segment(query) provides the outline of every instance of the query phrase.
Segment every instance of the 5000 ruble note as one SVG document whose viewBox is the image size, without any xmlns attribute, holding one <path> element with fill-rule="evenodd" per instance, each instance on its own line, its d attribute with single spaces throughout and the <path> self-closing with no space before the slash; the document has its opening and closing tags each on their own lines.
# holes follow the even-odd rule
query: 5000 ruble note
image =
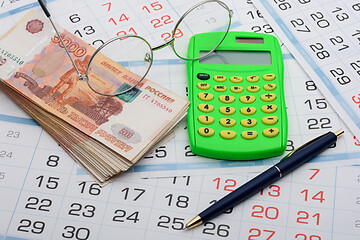
<svg viewBox="0 0 360 240">
<path fill-rule="evenodd" d="M 131 91 L 116 97 L 108 97 L 95 93 L 88 85 L 86 81 L 79 81 L 79 76 L 67 55 L 59 39 L 48 21 L 42 14 L 35 12 L 30 12 L 7 33 L 0 40 L 0 78 L 9 86 L 43 109 L 68 123 L 77 129 L 105 145 L 131 162 L 134 163 L 162 136 L 170 130 L 172 126 L 182 118 L 188 106 L 189 102 L 168 90 L 148 80 L 144 80 Z M 93 63 L 89 74 L 97 87 L 111 93 L 125 89 L 132 84 L 139 77 L 112 60 L 101 55 Z M 80 73 L 84 75 L 90 58 L 95 49 L 59 26 L 60 33 Z"/>
</svg>

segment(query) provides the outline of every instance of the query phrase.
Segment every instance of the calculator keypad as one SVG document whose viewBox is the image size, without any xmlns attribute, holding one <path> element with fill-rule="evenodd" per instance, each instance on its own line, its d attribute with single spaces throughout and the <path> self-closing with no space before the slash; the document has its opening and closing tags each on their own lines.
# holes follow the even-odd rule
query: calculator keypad
<svg viewBox="0 0 360 240">
<path fill-rule="evenodd" d="M 214 118 L 211 116 L 202 115 L 198 117 L 199 122 L 206 125 L 212 124 L 214 122 Z"/>
<path fill-rule="evenodd" d="M 233 83 L 241 83 L 243 80 L 243 78 L 239 76 L 234 76 L 230 78 L 230 81 Z"/>
<path fill-rule="evenodd" d="M 243 90 L 243 87 L 239 86 L 232 86 L 231 88 L 231 92 L 235 93 L 239 93 L 243 92 L 244 88 Z"/>
<path fill-rule="evenodd" d="M 214 106 L 209 104 L 200 104 L 199 103 L 198 108 L 201 112 L 208 113 L 212 112 L 214 110 Z"/>
<path fill-rule="evenodd" d="M 213 94 L 204 92 L 202 92 L 198 94 L 199 99 L 205 101 L 209 101 L 213 100 L 214 96 Z"/>
<path fill-rule="evenodd" d="M 209 128 L 201 127 L 198 131 L 200 135 L 206 137 L 210 137 L 214 135 L 215 131 L 213 129 Z"/>
<path fill-rule="evenodd" d="M 240 99 L 241 102 L 247 104 L 253 103 L 256 99 L 255 96 L 249 95 L 245 95 L 247 96 L 241 96 Z"/>
<path fill-rule="evenodd" d="M 210 84 L 206 83 L 201 83 L 201 82 L 197 84 L 197 87 L 202 90 L 208 90 L 210 88 Z"/>
<path fill-rule="evenodd" d="M 215 87 L 214 85 L 214 90 L 218 92 L 225 92 L 227 89 L 227 87 L 222 85 L 216 85 Z"/>
<path fill-rule="evenodd" d="M 232 139 L 236 137 L 236 132 L 234 131 L 227 130 L 223 130 L 220 132 L 220 136 L 225 139 Z"/>
<path fill-rule="evenodd" d="M 267 81 L 270 81 L 275 79 L 275 74 L 265 74 L 264 76 L 263 74 L 263 79 Z"/>
<path fill-rule="evenodd" d="M 256 110 L 256 108 L 254 107 L 244 107 L 242 108 L 241 108 L 240 112 L 245 115 L 251 115 L 255 114 Z"/>
<path fill-rule="evenodd" d="M 250 139 L 248 140 L 252 139 L 255 139 L 257 136 L 257 132 L 255 131 L 243 131 L 241 135 L 244 139 Z"/>
<path fill-rule="evenodd" d="M 253 118 L 249 118 L 241 120 L 241 125 L 245 127 L 252 127 L 256 125 L 257 124 L 257 120 Z"/>
<path fill-rule="evenodd" d="M 265 113 L 273 113 L 277 110 L 277 106 L 273 104 L 268 104 L 270 105 L 266 105 L 262 107 L 262 111 Z"/>
<path fill-rule="evenodd" d="M 260 87 L 255 85 L 253 85 L 248 87 L 247 86 L 247 91 L 248 91 L 252 93 L 258 92 L 260 89 Z"/>
<path fill-rule="evenodd" d="M 266 102 L 270 102 L 275 100 L 276 98 L 276 94 L 272 93 L 269 93 L 261 95 L 261 100 Z"/>
<path fill-rule="evenodd" d="M 277 128 L 267 128 L 269 129 L 265 129 L 263 132 L 264 136 L 269 137 L 274 137 L 278 135 L 279 133 L 279 129 Z"/>
<path fill-rule="evenodd" d="M 271 91 L 276 89 L 276 84 L 272 83 L 269 83 L 264 85 L 264 89 L 268 91 Z"/>
<path fill-rule="evenodd" d="M 202 80 L 206 80 L 210 79 L 210 75 L 206 73 L 198 73 L 197 76 L 198 79 Z"/>
<path fill-rule="evenodd" d="M 278 121 L 278 117 L 276 116 L 267 116 L 269 117 L 264 117 L 262 120 L 263 123 L 267 125 L 273 125 L 277 123 Z"/>
<path fill-rule="evenodd" d="M 222 106 L 224 107 L 220 107 L 219 111 L 221 111 L 219 112 L 225 115 L 231 115 L 235 113 L 235 108 L 231 107 L 226 107 Z"/>
<path fill-rule="evenodd" d="M 245 79 L 249 82 L 254 83 L 259 81 L 259 77 L 257 76 L 249 76 Z"/>
<path fill-rule="evenodd" d="M 235 119 L 227 118 L 223 118 L 221 119 L 220 120 L 220 124 L 224 127 L 232 127 L 236 124 L 236 120 Z"/>
<path fill-rule="evenodd" d="M 208 126 L 198 128 L 198 132 L 201 136 L 208 137 L 218 134 L 221 138 L 229 140 L 237 138 L 238 133 L 243 139 L 250 140 L 258 137 L 258 132 L 251 128 L 259 125 L 271 127 L 262 129 L 259 133 L 268 138 L 273 138 L 279 135 L 279 129 L 272 126 L 278 123 L 278 117 L 273 115 L 269 116 L 263 115 L 277 112 L 277 104 L 269 104 L 277 99 L 277 95 L 273 91 L 277 88 L 277 84 L 263 81 L 271 81 L 276 78 L 275 74 L 266 74 L 262 75 L 262 79 L 256 75 L 245 76 L 246 82 L 243 82 L 243 77 L 239 76 L 231 76 L 228 81 L 226 76 L 220 75 L 216 75 L 212 77 L 214 85 L 212 86 L 211 76 L 207 76 L 206 73 L 200 73 L 196 76 L 201 80 L 197 85 L 198 89 L 203 90 L 198 94 L 198 98 L 205 103 L 198 104 L 198 108 L 201 112 L 210 114 L 210 115 L 202 115 L 198 116 L 198 122 Z M 219 117 L 210 116 L 212 114 L 217 115 L 214 111 L 219 103 L 224 104 L 218 108 L 219 113 L 225 117 Z M 261 113 L 257 114 L 257 107 L 261 108 Z M 206 102 L 214 102 L 214 105 L 206 104 Z M 264 103 L 259 105 L 258 101 Z M 263 117 L 258 118 L 259 114 Z M 217 130 L 219 125 L 221 128 Z M 254 86 L 252 83 L 256 83 Z M 225 116 L 231 116 L 230 118 Z"/>
<path fill-rule="evenodd" d="M 216 75 L 215 77 L 214 75 L 214 80 L 217 82 L 222 82 L 226 81 L 226 77 L 221 75 Z"/>
<path fill-rule="evenodd" d="M 221 95 L 219 98 L 220 102 L 225 103 L 233 103 L 235 101 L 235 97 L 230 95 Z"/>
</svg>

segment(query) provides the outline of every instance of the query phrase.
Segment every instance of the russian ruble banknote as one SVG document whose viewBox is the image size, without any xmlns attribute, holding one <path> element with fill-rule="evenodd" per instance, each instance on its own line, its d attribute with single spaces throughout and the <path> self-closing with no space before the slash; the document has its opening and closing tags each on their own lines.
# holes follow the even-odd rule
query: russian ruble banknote
<svg viewBox="0 0 360 240">
<path fill-rule="evenodd" d="M 0 69 L 1 89 L 11 97 L 63 146 L 66 151 L 102 184 L 111 179 L 121 171 L 125 171 L 140 159 L 185 116 L 189 104 L 187 100 L 159 85 L 145 79 L 132 90 L 118 96 L 106 96 L 98 94 L 89 86 L 88 82 L 79 80 L 79 76 L 70 60 L 67 56 L 63 46 L 48 20 L 40 13 L 32 11 L 23 18 L 8 32 L 0 38 L 0 52 L 1 62 Z M 133 85 L 138 76 L 128 70 L 112 60 L 102 56 L 92 63 L 90 73 L 93 86 L 106 91 L 105 93 L 119 92 Z M 96 49 L 59 26 L 61 36 L 81 74 L 85 75 L 88 63 Z"/>
</svg>

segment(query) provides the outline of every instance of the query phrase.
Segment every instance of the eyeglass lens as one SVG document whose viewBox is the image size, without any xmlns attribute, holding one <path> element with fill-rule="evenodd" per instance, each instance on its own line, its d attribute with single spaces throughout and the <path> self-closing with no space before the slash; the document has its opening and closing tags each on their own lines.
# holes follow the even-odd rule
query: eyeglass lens
<svg viewBox="0 0 360 240">
<path fill-rule="evenodd" d="M 210 51 L 215 49 L 221 42 L 225 36 L 229 28 L 231 21 L 230 12 L 226 5 L 221 5 L 224 4 L 215 1 L 205 2 L 188 12 L 178 25 L 176 29 L 173 34 L 175 38 L 174 45 L 174 50 L 178 57 L 188 60 L 187 55 L 190 38 L 196 34 L 214 32 L 218 33 L 213 35 L 216 40 L 212 39 L 212 45 L 208 47 Z"/>
<path fill-rule="evenodd" d="M 152 63 L 152 50 L 148 42 L 141 37 L 133 36 L 128 36 L 120 39 L 113 39 L 101 46 L 99 50 L 93 57 L 92 61 L 90 62 L 87 74 L 89 87 L 98 93 L 108 95 L 118 95 L 137 84 L 146 76 Z M 229 28 L 231 20 L 229 10 L 226 5 L 217 1 L 204 1 L 184 14 L 175 27 L 173 35 L 175 39 L 173 47 L 177 56 L 187 60 L 187 51 L 190 38 L 196 34 L 207 32 L 219 32 L 213 35 L 216 41 L 212 41 L 213 45 L 207 50 L 214 50 L 221 42 L 225 36 Z"/>
<path fill-rule="evenodd" d="M 94 56 L 88 67 L 87 77 L 90 88 L 99 93 L 109 95 L 115 95 L 127 90 L 140 82 L 148 71 L 152 62 L 152 53 L 150 45 L 144 40 L 136 36 L 130 36 L 119 39 L 113 39 L 104 44 Z"/>
</svg>

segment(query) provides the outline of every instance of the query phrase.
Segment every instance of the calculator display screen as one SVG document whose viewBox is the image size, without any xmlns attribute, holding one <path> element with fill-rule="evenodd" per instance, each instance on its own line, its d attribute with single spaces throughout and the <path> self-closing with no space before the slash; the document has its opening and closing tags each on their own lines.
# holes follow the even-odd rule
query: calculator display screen
<svg viewBox="0 0 360 240">
<path fill-rule="evenodd" d="M 271 55 L 270 51 L 214 51 L 208 56 L 203 59 L 199 60 L 199 64 L 223 64 L 244 65 L 272 65 L 271 59 Z M 205 55 L 209 51 L 200 51 L 200 57 Z"/>
</svg>

